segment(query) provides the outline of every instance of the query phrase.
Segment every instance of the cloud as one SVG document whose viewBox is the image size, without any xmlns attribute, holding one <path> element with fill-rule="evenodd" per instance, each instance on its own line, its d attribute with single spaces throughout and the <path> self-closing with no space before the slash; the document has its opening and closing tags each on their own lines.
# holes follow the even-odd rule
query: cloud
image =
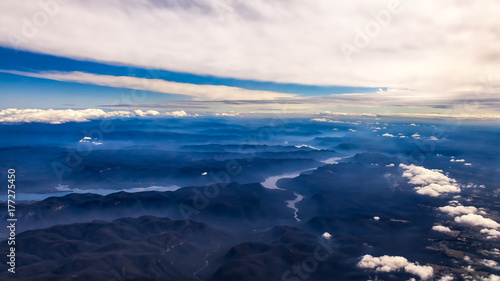
<svg viewBox="0 0 500 281">
<path fill-rule="evenodd" d="M 486 239 L 499 239 L 500 237 L 500 231 L 493 229 L 489 229 L 485 228 L 480 231 L 480 233 L 485 234 L 487 235 Z"/>
<path fill-rule="evenodd" d="M 14 1 L 2 1 L 0 5 L 0 45 L 75 58 L 219 76 L 302 84 L 336 84 L 377 87 L 389 83 L 400 88 L 443 89 L 451 88 L 457 91 L 476 83 L 477 73 L 495 72 L 499 45 L 497 19 L 500 9 L 495 1 L 444 3 L 433 1 L 401 1 L 400 13 L 390 14 L 389 24 L 364 47 L 348 61 L 340 48 L 343 43 L 354 44 L 354 38 L 372 22 L 377 23 L 374 14 L 387 10 L 387 1 L 354 1 L 347 3 L 326 0 L 306 1 L 293 0 L 285 2 L 276 0 L 236 1 L 231 0 L 149 1 L 93 1 L 80 2 L 66 1 L 50 13 L 48 23 L 29 32 L 23 19 L 30 22 L 37 11 L 44 11 L 37 2 L 21 3 Z M 99 44 L 95 44 L 95 38 L 99 38 Z M 481 20 L 475 17 L 481 13 Z"/>
<path fill-rule="evenodd" d="M 455 217 L 455 222 L 462 224 L 473 226 L 479 226 L 496 229 L 500 228 L 500 224 L 493 220 L 488 218 L 484 218 L 483 216 L 475 214 L 469 214 L 458 217 Z"/>
<path fill-rule="evenodd" d="M 394 135 L 387 133 L 385 133 L 381 136 L 388 137 L 396 137 Z"/>
<path fill-rule="evenodd" d="M 423 195 L 427 195 L 435 197 L 448 193 L 458 193 L 462 190 L 460 188 L 454 179 L 450 178 L 442 173 L 443 171 L 435 169 L 431 170 L 420 166 L 400 164 L 400 166 L 405 170 L 402 176 L 405 178 L 409 179 L 409 183 L 416 185 L 415 189 L 417 193 Z"/>
<path fill-rule="evenodd" d="M 322 234 L 322 238 L 323 238 L 328 240 L 332 238 L 332 235 L 330 233 L 326 232 Z"/>
<path fill-rule="evenodd" d="M 437 226 L 433 226 L 432 229 L 433 230 L 444 233 L 450 233 L 451 231 L 452 230 L 448 227 L 443 226 L 439 225 L 435 225 Z"/>
<path fill-rule="evenodd" d="M 461 206 L 451 206 L 439 207 L 439 209 L 440 211 L 448 214 L 449 215 L 453 216 L 467 214 L 476 214 L 478 210 L 477 209 L 476 207 L 472 206 L 463 206 L 459 205 Z"/>
<path fill-rule="evenodd" d="M 380 257 L 375 257 L 368 255 L 363 256 L 360 262 L 356 265 L 361 268 L 369 269 L 373 269 L 379 272 L 389 272 L 401 270 L 403 269 L 407 272 L 416 275 L 425 280 L 430 279 L 433 275 L 433 268 L 429 266 L 422 266 L 415 263 L 409 262 L 406 258 L 399 256 L 389 256 L 385 255 Z"/>
<path fill-rule="evenodd" d="M 149 116 L 147 115 L 156 116 L 161 114 L 158 111 L 152 110 L 145 111 L 145 112 L 141 110 L 134 110 L 133 113 L 137 116 Z"/>
<path fill-rule="evenodd" d="M 480 279 L 478 280 L 483 281 L 500 281 L 500 276 L 498 276 L 493 274 L 488 277 L 480 277 Z"/>
<path fill-rule="evenodd" d="M 55 124 L 59 124 L 69 122 L 85 122 L 98 119 L 118 117 L 122 118 L 133 117 L 156 116 L 161 114 L 157 111 L 152 110 L 144 111 L 140 110 L 130 111 L 112 111 L 106 112 L 100 109 L 94 109 L 74 110 L 70 109 L 64 110 L 57 110 L 49 109 L 45 110 L 39 109 L 11 109 L 0 110 L 0 123 L 30 123 L 34 122 Z M 179 111 L 172 113 L 163 113 L 166 115 L 181 117 L 187 116 L 187 114 L 178 114 L 184 111 Z"/>
<path fill-rule="evenodd" d="M 182 110 L 180 111 L 167 112 L 163 113 L 163 115 L 177 117 L 184 117 L 191 116 L 184 111 Z"/>
<path fill-rule="evenodd" d="M 233 117 L 240 116 L 240 113 L 236 112 L 216 112 L 218 113 L 214 113 L 214 116 Z"/>
<path fill-rule="evenodd" d="M 456 279 L 452 276 L 450 275 L 446 275 L 442 277 L 437 281 L 452 281 Z"/>
<path fill-rule="evenodd" d="M 388 88 L 376 93 L 361 93 L 350 95 L 332 95 L 329 104 L 379 104 L 391 106 L 431 106 L 452 107 L 464 103 L 469 107 L 488 106 L 495 109 L 499 103 L 496 89 L 500 83 L 493 75 L 499 72 L 500 31 L 497 27 L 500 8 L 494 0 L 474 1 L 402 1 L 397 13 L 389 14 L 389 22 L 383 27 L 377 24 L 376 14 L 387 13 L 388 0 L 340 2 L 327 0 L 303 1 L 257 0 L 253 1 L 225 0 L 156 1 L 150 0 L 123 1 L 49 1 L 62 4 L 49 7 L 40 5 L 41 1 L 0 1 L 0 46 L 78 59 L 108 63 L 240 79 L 316 85 L 338 85 Z M 347 57 L 340 47 L 345 44 L 356 45 L 355 39 L 361 36 L 368 39 L 366 46 L 357 46 L 355 54 Z M 381 32 L 372 36 L 366 36 L 366 28 L 374 24 L 381 28 Z M 46 21 L 38 22 L 33 18 L 38 14 L 46 15 Z M 318 99 L 317 104 L 326 104 Z"/>
<path fill-rule="evenodd" d="M 292 94 L 288 94 L 266 91 L 251 90 L 235 87 L 215 85 L 201 85 L 185 83 L 172 82 L 159 79 L 152 79 L 124 76 L 103 75 L 81 72 L 41 72 L 37 73 L 33 72 L 11 71 L 0 71 L 1 72 L 25 76 L 61 81 L 74 82 L 104 86 L 156 92 L 170 94 L 189 96 L 195 100 L 211 100 L 228 101 L 235 100 L 258 101 L 269 100 L 290 99 L 296 96 Z"/>
<path fill-rule="evenodd" d="M 484 259 L 480 262 L 485 266 L 486 266 L 495 270 L 500 270 L 500 264 L 499 266 L 498 262 L 491 260 Z"/>
</svg>

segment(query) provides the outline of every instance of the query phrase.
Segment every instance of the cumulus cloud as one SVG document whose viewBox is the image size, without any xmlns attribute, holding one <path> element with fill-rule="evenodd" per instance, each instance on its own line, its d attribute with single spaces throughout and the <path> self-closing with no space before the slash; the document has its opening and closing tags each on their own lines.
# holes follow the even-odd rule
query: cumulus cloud
<svg viewBox="0 0 500 281">
<path fill-rule="evenodd" d="M 55 124 L 59 124 L 69 122 L 85 122 L 98 119 L 117 117 L 133 117 L 156 116 L 161 115 L 158 111 L 151 110 L 145 111 L 140 110 L 130 111 L 110 111 L 106 112 L 100 109 L 94 109 L 74 110 L 70 109 L 64 110 L 56 110 L 50 109 L 46 110 L 38 109 L 6 109 L 0 111 L 0 123 L 30 123 L 34 122 Z M 180 118 L 187 115 L 179 116 Z"/>
<path fill-rule="evenodd" d="M 486 239 L 499 239 L 500 237 L 500 231 L 499 231 L 495 229 L 491 229 L 485 228 L 480 231 L 480 233 L 485 234 L 487 235 Z"/>
<path fill-rule="evenodd" d="M 448 227 L 443 226 L 439 225 L 435 225 L 437 226 L 433 226 L 432 229 L 433 230 L 444 233 L 450 233 L 451 231 L 452 230 Z"/>
<path fill-rule="evenodd" d="M 427 195 L 435 197 L 448 193 L 459 193 L 461 190 L 456 181 L 448 176 L 444 175 L 442 170 L 434 169 L 427 169 L 421 166 L 400 164 L 400 166 L 405 170 L 402 176 L 408 179 L 410 184 L 416 185 L 415 189 L 417 193 L 423 195 Z"/>
<path fill-rule="evenodd" d="M 372 269 L 379 272 L 390 272 L 394 271 L 403 270 L 407 272 L 419 276 L 422 280 L 430 279 L 433 275 L 433 268 L 429 266 L 422 266 L 416 263 L 409 262 L 406 258 L 399 256 L 389 256 L 385 255 L 380 257 L 375 257 L 368 255 L 363 256 L 360 262 L 356 265 L 361 268 L 368 269 Z"/>
<path fill-rule="evenodd" d="M 500 228 L 500 224 L 493 220 L 476 214 L 468 214 L 459 217 L 455 217 L 455 222 L 462 224 L 473 226 L 478 226 L 496 229 Z"/>
<path fill-rule="evenodd" d="M 438 281 L 451 281 L 455 279 L 453 276 L 449 275 L 444 275 L 446 276 L 442 276 Z"/>
<path fill-rule="evenodd" d="M 488 277 L 482 277 L 478 280 L 483 281 L 500 281 L 500 276 L 494 275 L 493 274 Z"/>
<path fill-rule="evenodd" d="M 163 113 L 163 115 L 177 117 L 182 117 L 191 116 L 184 111 L 182 110 L 180 111 L 167 112 Z"/>
<path fill-rule="evenodd" d="M 480 262 L 485 266 L 486 266 L 495 270 L 500 270 L 500 264 L 499 266 L 498 262 L 491 260 L 484 259 Z"/>
<path fill-rule="evenodd" d="M 387 133 L 385 133 L 381 136 L 388 137 L 396 137 L 394 135 Z"/>
<path fill-rule="evenodd" d="M 439 209 L 440 211 L 448 214 L 453 216 L 467 214 L 476 214 L 478 210 L 477 209 L 476 207 L 472 206 L 464 206 L 458 205 L 460 206 L 449 206 L 439 207 Z"/>
</svg>

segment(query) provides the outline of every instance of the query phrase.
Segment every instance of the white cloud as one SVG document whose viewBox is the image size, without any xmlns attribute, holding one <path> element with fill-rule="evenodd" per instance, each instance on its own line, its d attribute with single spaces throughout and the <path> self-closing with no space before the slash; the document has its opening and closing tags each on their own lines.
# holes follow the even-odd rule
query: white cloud
<svg viewBox="0 0 500 281">
<path fill-rule="evenodd" d="M 480 231 L 480 233 L 485 234 L 487 235 L 487 239 L 496 239 L 500 238 L 500 231 L 493 229 L 489 229 L 485 228 Z"/>
<path fill-rule="evenodd" d="M 432 137 L 429 137 L 429 140 L 433 141 L 437 141 L 439 139 L 434 136 L 430 136 Z"/>
<path fill-rule="evenodd" d="M 455 217 L 455 222 L 462 224 L 464 224 L 474 226 L 480 226 L 489 228 L 493 228 L 495 229 L 500 228 L 500 224 L 493 220 L 488 218 L 484 218 L 483 216 L 475 214 L 468 214 L 460 217 Z"/>
<path fill-rule="evenodd" d="M 184 117 L 191 116 L 184 111 L 182 110 L 180 111 L 167 112 L 163 113 L 163 115 L 177 117 Z"/>
<path fill-rule="evenodd" d="M 421 139 L 421 135 L 419 133 L 415 133 L 411 136 L 415 139 Z"/>
<path fill-rule="evenodd" d="M 74 110 L 70 109 L 64 110 L 57 110 L 49 109 L 45 110 L 39 109 L 11 109 L 0 110 L 0 123 L 30 123 L 35 122 L 55 124 L 59 124 L 69 122 L 85 122 L 98 119 L 118 117 L 122 118 L 131 117 L 157 116 L 161 114 L 157 111 L 152 110 L 144 111 L 140 110 L 128 111 L 110 111 L 106 112 L 100 109 L 94 109 Z M 178 112 L 164 113 L 166 115 L 181 117 L 188 116 L 184 111 L 176 111 Z"/>
<path fill-rule="evenodd" d="M 134 110 L 133 113 L 137 116 L 149 116 L 147 115 L 156 116 L 161 114 L 157 111 L 153 110 L 149 110 L 145 112 L 141 110 Z"/>
<path fill-rule="evenodd" d="M 28 123 L 33 122 L 49 123 L 54 124 L 59 124 L 67 122 L 84 122 L 96 119 L 111 117 L 132 117 L 136 115 L 128 111 L 116 111 L 106 112 L 100 109 L 70 110 L 72 109 L 64 110 L 56 110 L 50 109 L 46 110 L 36 109 L 7 109 L 0 111 L 0 123 L 13 123 L 24 122 Z"/>
<path fill-rule="evenodd" d="M 419 276 L 421 279 L 425 280 L 430 279 L 433 275 L 433 268 L 429 266 L 421 266 L 417 264 L 411 263 L 410 263 L 404 267 L 405 271 L 412 274 Z"/>
<path fill-rule="evenodd" d="M 432 229 L 433 230 L 444 233 L 450 233 L 451 231 L 452 230 L 448 227 L 443 226 L 439 225 L 435 225 L 437 226 L 433 226 Z"/>
<path fill-rule="evenodd" d="M 500 270 L 500 264 L 499 266 L 498 262 L 491 260 L 484 259 L 481 261 L 481 265 L 482 263 L 483 265 L 496 270 Z"/>
<path fill-rule="evenodd" d="M 396 165 L 393 163 L 386 165 L 386 167 L 393 167 Z"/>
<path fill-rule="evenodd" d="M 450 162 L 465 162 L 465 160 L 463 159 L 451 159 Z"/>
<path fill-rule="evenodd" d="M 460 206 L 451 206 L 439 207 L 439 209 L 440 211 L 448 214 L 453 216 L 467 214 L 476 214 L 478 210 L 477 209 L 476 207 L 472 206 L 464 206 L 458 205 Z"/>
<path fill-rule="evenodd" d="M 497 248 L 493 248 L 493 249 L 488 251 L 487 249 L 486 251 L 487 253 L 494 256 L 499 256 L 500 258 L 500 250 Z"/>
<path fill-rule="evenodd" d="M 431 170 L 420 166 L 400 164 L 400 166 L 405 170 L 402 176 L 408 179 L 411 184 L 416 185 L 415 189 L 418 194 L 431 196 L 436 197 L 446 193 L 459 193 L 461 190 L 455 180 L 443 174 L 441 170 L 435 169 Z"/>
<path fill-rule="evenodd" d="M 370 23 L 376 23 L 374 14 L 387 10 L 387 0 L 346 2 L 325 0 L 309 1 L 293 0 L 289 1 L 269 0 L 241 1 L 228 0 L 156 1 L 66 1 L 51 12 L 47 23 L 39 28 L 33 27 L 29 33 L 23 18 L 30 22 L 36 13 L 43 10 L 36 1 L 0 1 L 0 45 L 11 46 L 13 42 L 20 41 L 15 46 L 21 49 L 75 58 L 227 77 L 321 85 L 390 86 L 406 89 L 419 89 L 401 100 L 437 99 L 435 92 L 460 93 L 470 91 L 478 84 L 477 73 L 498 73 L 497 51 L 500 46 L 497 26 L 500 9 L 495 0 L 475 1 L 402 1 L 400 12 L 390 15 L 390 21 L 377 36 L 369 37 L 369 43 L 347 61 L 339 46 L 343 43 L 354 44 L 354 37 Z"/>
<path fill-rule="evenodd" d="M 446 276 L 442 276 L 438 281 L 451 281 L 455 279 L 453 276 L 449 275 L 444 275 Z"/>
<path fill-rule="evenodd" d="M 332 238 L 332 235 L 330 233 L 326 232 L 322 234 L 322 236 L 323 238 L 328 240 Z"/>
<path fill-rule="evenodd" d="M 493 274 L 488 277 L 482 277 L 481 276 L 480 281 L 500 281 L 500 276 L 494 275 Z"/>
<path fill-rule="evenodd" d="M 374 257 L 370 255 L 365 255 L 357 265 L 358 267 L 368 269 L 373 269 L 380 272 L 389 272 L 401 270 L 405 269 L 404 270 L 409 273 L 416 275 L 425 280 L 431 278 L 433 275 L 433 268 L 429 266 L 422 266 L 415 263 L 409 262 L 406 258 L 399 256 L 389 256 L 385 255 L 380 257 Z"/>
<path fill-rule="evenodd" d="M 152 79 L 124 76 L 101 75 L 81 72 L 43 72 L 39 73 L 15 71 L 0 71 L 2 72 L 32 77 L 61 81 L 75 82 L 120 88 L 124 88 L 188 96 L 196 100 L 220 100 L 224 101 L 231 100 L 266 100 L 289 99 L 294 98 L 296 95 L 265 91 L 251 90 L 235 87 L 215 85 L 201 85 L 185 83 L 172 82 L 159 79 Z"/>
<path fill-rule="evenodd" d="M 396 137 L 394 135 L 387 133 L 385 133 L 381 136 L 388 137 Z"/>
<path fill-rule="evenodd" d="M 216 116 L 231 117 L 241 116 L 240 115 L 240 113 L 236 112 L 218 112 L 213 114 Z"/>
</svg>

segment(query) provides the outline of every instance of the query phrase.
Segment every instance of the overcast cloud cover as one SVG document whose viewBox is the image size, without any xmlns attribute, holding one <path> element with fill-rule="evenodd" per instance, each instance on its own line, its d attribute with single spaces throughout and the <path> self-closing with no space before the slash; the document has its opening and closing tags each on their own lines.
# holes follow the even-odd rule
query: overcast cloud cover
<svg viewBox="0 0 500 281">
<path fill-rule="evenodd" d="M 190 0 L 66 1 L 44 0 L 39 3 L 50 3 L 43 7 L 36 1 L 0 1 L 0 46 L 78 59 L 240 79 L 314 85 L 338 85 L 383 88 L 379 92 L 343 94 L 311 98 L 289 108 L 306 111 L 312 105 L 353 105 L 371 107 L 408 107 L 447 108 L 458 114 L 497 113 L 500 97 L 498 91 L 500 84 L 500 28 L 498 24 L 499 5 L 495 0 L 475 1 L 450 0 L 446 1 L 403 1 L 383 0 L 371 1 L 289 0 L 259 0 L 251 1 L 229 0 Z M 196 87 L 187 92 L 185 86 L 154 82 L 154 86 L 161 92 L 168 86 L 202 100 L 227 99 L 274 100 L 294 97 L 289 95 L 232 88 L 226 89 Z M 45 78 L 54 79 L 54 75 L 86 83 L 100 81 L 108 86 L 132 87 L 141 81 L 79 73 L 59 73 Z M 45 9 L 49 18 L 40 23 L 32 18 Z"/>
</svg>

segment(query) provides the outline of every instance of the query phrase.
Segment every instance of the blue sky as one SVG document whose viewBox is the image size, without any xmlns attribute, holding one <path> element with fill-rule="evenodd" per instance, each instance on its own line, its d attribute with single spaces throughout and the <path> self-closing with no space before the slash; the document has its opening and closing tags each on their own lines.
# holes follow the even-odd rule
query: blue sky
<svg viewBox="0 0 500 281">
<path fill-rule="evenodd" d="M 500 114 L 500 32 L 497 27 L 500 7 L 492 0 L 482 2 L 444 3 L 433 1 L 335 1 L 327 0 L 303 1 L 257 0 L 253 1 L 213 0 L 190 1 L 188 5 L 173 1 L 166 5 L 153 0 L 96 1 L 68 1 L 52 0 L 47 2 L 0 1 L 0 110 L 9 109 L 74 110 L 97 109 L 106 111 L 127 110 L 152 110 L 162 113 L 187 116 L 198 114 L 235 113 L 272 113 L 319 114 L 331 112 L 356 114 L 425 114 L 460 117 L 497 118 Z"/>
<path fill-rule="evenodd" d="M 80 108 L 99 107 L 103 105 L 112 105 L 114 100 L 130 93 L 131 89 L 92 85 L 81 83 L 29 77 L 8 72 L 12 71 L 33 72 L 70 72 L 75 71 L 105 75 L 137 77 L 151 79 L 160 79 L 168 81 L 201 85 L 219 85 L 237 87 L 252 90 L 257 90 L 296 94 L 305 97 L 358 92 L 359 93 L 376 92 L 377 88 L 361 87 L 333 86 L 325 86 L 290 84 L 236 79 L 186 73 L 157 69 L 149 69 L 117 64 L 113 65 L 90 61 L 85 61 L 0 47 L 0 72 L 0 85 L 2 92 L 2 108 L 65 108 L 69 107 Z M 172 94 L 158 93 L 148 91 L 147 99 L 141 101 L 146 104 L 156 104 L 179 100 L 190 100 L 185 96 Z"/>
</svg>

